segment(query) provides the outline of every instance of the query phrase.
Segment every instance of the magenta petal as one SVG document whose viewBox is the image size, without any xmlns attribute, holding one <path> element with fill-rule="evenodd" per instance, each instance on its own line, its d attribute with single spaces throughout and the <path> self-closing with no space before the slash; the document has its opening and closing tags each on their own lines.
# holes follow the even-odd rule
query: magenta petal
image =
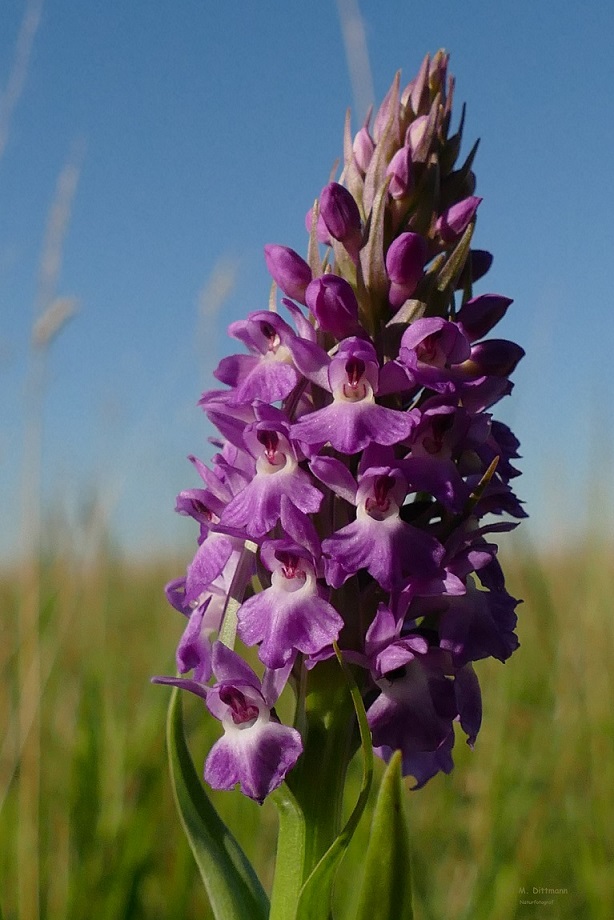
<svg viewBox="0 0 614 920">
<path fill-rule="evenodd" d="M 322 493 L 312 485 L 309 476 L 299 468 L 289 472 L 281 471 L 272 475 L 258 474 L 229 504 L 222 515 L 222 523 L 235 527 L 245 527 L 249 536 L 260 537 L 267 533 L 281 517 L 281 497 L 285 494 L 303 513 L 314 513 L 318 511 L 322 500 Z"/>
<path fill-rule="evenodd" d="M 408 438 L 415 422 L 407 413 L 383 407 L 366 400 L 362 402 L 335 402 L 322 409 L 304 416 L 291 428 L 291 437 L 311 445 L 321 445 L 330 442 L 335 449 L 345 454 L 353 454 L 364 449 L 372 442 L 384 445 L 393 445 Z"/>
<path fill-rule="evenodd" d="M 211 656 L 211 644 L 207 636 L 203 632 L 203 620 L 209 601 L 201 605 L 192 612 L 177 648 L 176 661 L 178 671 L 183 674 L 193 669 L 195 680 L 206 684 L 212 675 Z"/>
<path fill-rule="evenodd" d="M 336 640 L 343 625 L 343 620 L 331 605 L 315 594 L 306 593 L 305 589 L 292 593 L 270 587 L 245 601 L 238 611 L 239 635 L 246 646 L 261 643 L 258 656 L 269 668 L 281 668 L 289 661 L 296 650 L 310 656 L 316 654 Z"/>
<path fill-rule="evenodd" d="M 461 726 L 468 737 L 467 742 L 471 748 L 474 744 L 481 726 L 482 714 L 482 706 L 480 686 L 477 676 L 471 665 L 468 664 L 457 672 L 455 679 L 455 690 Z"/>
<path fill-rule="evenodd" d="M 295 764 L 302 752 L 302 742 L 299 733 L 294 729 L 274 722 L 258 719 L 254 725 L 244 729 L 231 727 L 214 745 L 206 760 L 204 778 L 213 789 L 230 790 L 238 783 L 243 793 L 258 802 L 262 802 L 266 796 L 282 783 L 287 773 Z"/>
<path fill-rule="evenodd" d="M 237 386 L 260 364 L 260 357 L 253 355 L 231 355 L 222 359 L 214 372 L 214 376 L 221 382 L 233 387 Z"/>
<path fill-rule="evenodd" d="M 237 681 L 249 685 L 259 692 L 260 683 L 258 677 L 250 666 L 235 652 L 219 641 L 214 644 L 212 656 L 214 674 L 218 681 Z"/>
<path fill-rule="evenodd" d="M 310 468 L 316 477 L 336 494 L 351 504 L 356 504 L 357 483 L 348 468 L 338 459 L 325 456 L 317 456 L 310 461 Z"/>
<path fill-rule="evenodd" d="M 224 535 L 210 532 L 198 549 L 191 564 L 188 566 L 185 590 L 185 597 L 188 602 L 195 601 L 223 571 L 233 551 L 232 541 Z"/>
<path fill-rule="evenodd" d="M 320 541 L 313 522 L 305 513 L 300 511 L 287 496 L 283 495 L 281 499 L 281 525 L 283 530 L 290 538 L 301 546 L 306 548 L 315 559 L 319 558 L 321 551 Z"/>
<path fill-rule="evenodd" d="M 250 404 L 257 399 L 267 403 L 274 403 L 287 397 L 298 382 L 299 377 L 295 368 L 288 364 L 280 361 L 261 359 L 237 389 L 230 400 L 230 405 L 237 405 Z"/>
</svg>

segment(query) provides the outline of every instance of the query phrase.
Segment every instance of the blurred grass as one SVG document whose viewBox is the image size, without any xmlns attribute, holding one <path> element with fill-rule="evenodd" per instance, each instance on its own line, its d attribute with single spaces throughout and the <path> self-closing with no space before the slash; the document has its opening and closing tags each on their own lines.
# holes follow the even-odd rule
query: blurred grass
<svg viewBox="0 0 614 920">
<path fill-rule="evenodd" d="M 484 695 L 484 724 L 473 754 L 459 736 L 454 774 L 436 779 L 407 799 L 418 920 L 500 920 L 535 917 L 611 919 L 614 914 L 614 623 L 611 613 L 614 546 L 587 541 L 576 554 L 537 557 L 524 543 L 504 558 L 510 591 L 526 601 L 519 610 L 521 648 L 506 665 L 485 661 L 477 664 Z M 173 652 L 182 624 L 163 599 L 162 584 L 182 570 L 180 562 L 131 565 L 103 553 L 95 564 L 81 568 L 74 558 L 52 559 L 42 566 L 40 638 L 41 660 L 41 785 L 39 809 L 40 917 L 55 920 L 127 918 L 207 920 L 211 915 L 174 809 L 167 773 L 164 733 L 168 689 L 149 685 L 152 673 L 174 673 Z M 15 627 L 19 579 L 16 572 L 0 575 L 0 913 L 7 920 L 19 920 L 16 841 L 18 819 L 18 639 Z M 274 810 L 267 802 L 262 808 L 234 793 L 212 796 L 269 887 L 275 838 Z M 358 866 L 365 851 L 369 818 L 360 826 L 341 873 L 336 898 L 350 920 Z M 194 699 L 185 708 L 197 768 L 217 732 Z M 566 894 L 533 894 L 533 888 L 566 889 Z M 535 897 L 554 902 L 546 905 L 522 905 Z M 354 764 L 351 779 L 357 782 L 359 764 Z M 349 785 L 348 805 L 356 787 Z"/>
</svg>

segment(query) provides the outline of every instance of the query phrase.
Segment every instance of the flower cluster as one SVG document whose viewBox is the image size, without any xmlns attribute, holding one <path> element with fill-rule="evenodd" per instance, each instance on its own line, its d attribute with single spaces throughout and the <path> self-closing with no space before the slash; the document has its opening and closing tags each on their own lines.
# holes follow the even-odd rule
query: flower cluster
<svg viewBox="0 0 614 920">
<path fill-rule="evenodd" d="M 308 259 L 282 245 L 266 245 L 264 258 L 282 301 L 230 325 L 229 332 L 247 351 L 222 359 L 214 375 L 224 387 L 204 393 L 199 403 L 221 434 L 209 466 L 191 457 L 201 484 L 178 495 L 177 512 L 194 518 L 199 527 L 198 547 L 184 577 L 167 586 L 168 599 L 188 620 L 177 651 L 178 678 L 155 678 L 197 693 L 225 731 L 206 758 L 205 779 L 216 789 L 239 785 L 245 794 L 259 801 L 279 785 L 301 756 L 303 741 L 298 728 L 280 724 L 274 706 L 283 688 L 335 655 L 335 644 L 353 668 L 363 697 L 375 752 L 386 760 L 400 748 L 404 775 L 412 775 L 418 787 L 440 771 L 451 771 L 455 721 L 473 745 L 481 723 L 481 696 L 472 662 L 491 656 L 505 662 L 517 646 L 515 600 L 507 591 L 492 535 L 511 528 L 525 514 L 511 486 L 519 444 L 509 428 L 492 417 L 491 408 L 513 389 L 509 377 L 524 352 L 513 342 L 488 336 L 512 301 L 492 292 L 473 295 L 473 285 L 490 269 L 491 254 L 470 246 L 481 199 L 475 196 L 474 147 L 459 167 L 462 128 L 450 135 L 453 86 L 445 53 L 425 60 L 417 76 L 402 92 L 398 75 L 379 109 L 353 137 L 347 120 L 341 181 L 328 183 L 307 216 Z M 236 638 L 256 652 L 264 674 L 260 679 L 234 648 Z"/>
</svg>

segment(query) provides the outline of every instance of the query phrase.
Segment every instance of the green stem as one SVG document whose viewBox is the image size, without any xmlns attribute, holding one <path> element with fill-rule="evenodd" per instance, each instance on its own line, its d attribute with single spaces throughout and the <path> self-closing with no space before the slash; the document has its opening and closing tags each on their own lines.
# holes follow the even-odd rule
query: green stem
<svg viewBox="0 0 614 920">
<path fill-rule="evenodd" d="M 355 749 L 356 720 L 352 701 L 341 667 L 335 659 L 319 663 L 308 675 L 298 703 L 297 718 L 303 730 L 304 752 L 298 765 L 288 777 L 288 784 L 304 817 L 305 827 L 303 874 L 304 881 L 341 831 L 343 797 L 347 768 Z"/>
</svg>

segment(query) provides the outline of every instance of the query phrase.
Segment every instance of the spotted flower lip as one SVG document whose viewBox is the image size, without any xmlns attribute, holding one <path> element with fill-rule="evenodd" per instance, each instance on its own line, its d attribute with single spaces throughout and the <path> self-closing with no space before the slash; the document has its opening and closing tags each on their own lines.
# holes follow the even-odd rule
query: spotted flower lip
<svg viewBox="0 0 614 920">
<path fill-rule="evenodd" d="M 384 589 L 398 587 L 415 573 L 431 574 L 437 571 L 444 554 L 444 548 L 435 538 L 401 520 L 399 511 L 407 491 L 407 482 L 400 470 L 388 467 L 372 468 L 360 477 L 356 493 L 356 519 L 327 538 L 322 543 L 327 581 L 334 587 L 340 587 L 352 575 L 365 568 Z M 311 464 L 316 471 L 322 467 Z"/>
<path fill-rule="evenodd" d="M 294 439 L 313 448 L 329 443 L 337 450 L 345 454 L 355 454 L 372 442 L 387 445 L 399 443 L 408 437 L 414 425 L 414 419 L 405 413 L 379 405 L 375 401 L 378 384 L 379 367 L 373 346 L 354 337 L 344 340 L 335 356 L 331 359 L 328 370 L 328 388 L 334 399 L 328 406 L 303 416 L 291 429 L 291 434 Z"/>
<path fill-rule="evenodd" d="M 219 642 L 213 647 L 212 668 L 217 682 L 209 687 L 197 679 L 156 677 L 153 682 L 176 686 L 190 691 L 204 700 L 210 713 L 222 723 L 225 733 L 213 746 L 206 760 L 204 775 L 206 781 L 214 789 L 229 790 L 239 783 L 242 792 L 259 803 L 282 783 L 287 773 L 296 763 L 302 751 L 302 742 L 299 732 L 294 728 L 280 724 L 271 712 L 280 690 L 279 680 L 259 679 L 251 668 L 235 653 Z"/>
<path fill-rule="evenodd" d="M 250 483 L 229 502 L 222 515 L 221 523 L 237 528 L 249 526 L 250 533 L 256 538 L 264 536 L 281 517 L 281 499 L 284 494 L 305 514 L 318 512 L 323 495 L 312 483 L 309 476 L 298 466 L 297 455 L 288 436 L 288 427 L 282 423 L 262 421 L 246 427 L 244 435 L 246 446 L 255 460 L 255 474 Z"/>
<path fill-rule="evenodd" d="M 259 644 L 259 657 L 269 668 L 280 668 L 293 661 L 298 651 L 309 656 L 316 655 L 337 640 L 344 621 L 331 604 L 324 599 L 316 581 L 315 561 L 305 549 L 289 541 L 268 541 L 262 545 L 261 558 L 272 574 L 270 587 L 246 600 L 238 611 L 239 634 L 246 645 Z"/>
</svg>

